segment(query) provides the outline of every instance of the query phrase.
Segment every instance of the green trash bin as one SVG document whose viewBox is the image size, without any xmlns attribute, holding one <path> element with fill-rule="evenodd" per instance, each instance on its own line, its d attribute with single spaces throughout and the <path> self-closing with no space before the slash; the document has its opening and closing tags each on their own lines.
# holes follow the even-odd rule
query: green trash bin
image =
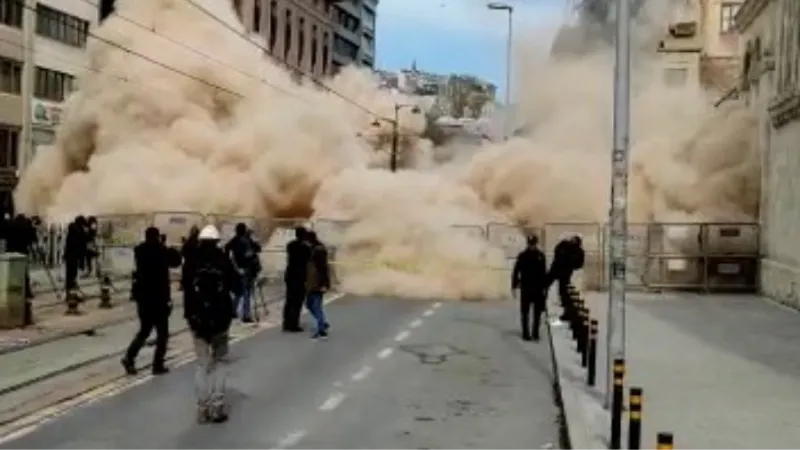
<svg viewBox="0 0 800 450">
<path fill-rule="evenodd" d="M 25 272 L 28 261 L 26 255 L 15 253 L 0 253 L 0 328 L 8 329 L 11 328 L 17 328 L 25 326 Z"/>
</svg>

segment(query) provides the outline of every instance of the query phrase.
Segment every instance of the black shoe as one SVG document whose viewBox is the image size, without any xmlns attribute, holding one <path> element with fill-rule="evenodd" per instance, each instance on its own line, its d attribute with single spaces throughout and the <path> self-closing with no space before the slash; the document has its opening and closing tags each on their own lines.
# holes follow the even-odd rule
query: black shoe
<svg viewBox="0 0 800 450">
<path fill-rule="evenodd" d="M 526 341 L 531 341 L 533 340 L 531 336 L 528 334 L 523 334 L 522 337 L 523 340 Z"/>
<path fill-rule="evenodd" d="M 324 332 L 325 332 L 329 331 L 331 326 L 330 325 L 329 323 L 325 323 L 323 327 Z"/>
<path fill-rule="evenodd" d="M 211 418 L 212 423 L 217 423 L 217 424 L 226 422 L 229 418 L 228 414 L 223 412 L 216 415 Z"/>
<path fill-rule="evenodd" d="M 303 328 L 299 326 L 295 326 L 289 327 L 285 326 L 284 328 L 283 326 L 283 331 L 289 333 L 298 333 L 305 332 Z"/>
<path fill-rule="evenodd" d="M 255 321 L 252 318 L 248 317 L 241 319 L 241 322 L 244 323 L 252 323 Z"/>
<path fill-rule="evenodd" d="M 538 335 L 534 335 L 533 337 L 532 335 L 532 340 L 537 342 L 540 341 L 540 336 Z"/>
<path fill-rule="evenodd" d="M 154 366 L 152 370 L 152 374 L 155 375 L 163 375 L 169 373 L 169 369 L 167 367 L 161 366 Z"/>
<path fill-rule="evenodd" d="M 122 358 L 121 363 L 127 375 L 133 376 L 137 374 L 137 370 L 133 361 L 128 360 L 127 358 Z"/>
</svg>

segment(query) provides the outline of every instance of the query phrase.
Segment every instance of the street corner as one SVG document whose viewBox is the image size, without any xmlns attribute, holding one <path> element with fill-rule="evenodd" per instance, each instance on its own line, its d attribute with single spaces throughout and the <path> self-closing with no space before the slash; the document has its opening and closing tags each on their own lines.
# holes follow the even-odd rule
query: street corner
<svg viewBox="0 0 800 450">
<path fill-rule="evenodd" d="M 608 448 L 606 435 L 603 430 L 608 421 L 608 415 L 603 406 L 603 397 L 599 389 L 588 386 L 586 371 L 581 365 L 580 354 L 576 351 L 575 344 L 571 337 L 568 324 L 553 317 L 550 321 L 550 327 L 553 343 L 553 355 L 557 380 L 557 388 L 560 394 L 565 426 L 568 435 L 571 448 L 590 449 L 603 449 Z"/>
</svg>

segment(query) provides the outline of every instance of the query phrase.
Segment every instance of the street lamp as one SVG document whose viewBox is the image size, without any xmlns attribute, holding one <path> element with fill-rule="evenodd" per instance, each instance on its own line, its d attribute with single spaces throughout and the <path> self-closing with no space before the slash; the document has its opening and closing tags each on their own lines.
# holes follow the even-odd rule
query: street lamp
<svg viewBox="0 0 800 450">
<path fill-rule="evenodd" d="M 399 133 L 399 113 L 402 108 L 410 108 L 413 114 L 417 114 L 421 113 L 421 109 L 417 105 L 411 104 L 403 104 L 395 103 L 394 108 L 394 114 L 393 119 L 384 118 L 380 118 L 380 120 L 389 121 L 392 125 L 392 143 L 391 152 L 390 169 L 393 173 L 397 171 L 398 157 Z M 372 124 L 374 126 L 380 126 L 380 122 L 379 119 L 375 119 Z"/>
<path fill-rule="evenodd" d="M 486 5 L 488 9 L 496 11 L 506 11 L 508 14 L 506 55 L 506 91 L 505 95 L 506 113 L 505 121 L 506 123 L 505 138 L 509 139 L 512 134 L 511 106 L 512 49 L 513 33 L 513 15 L 514 7 L 508 4 L 501 2 L 491 2 Z"/>
</svg>

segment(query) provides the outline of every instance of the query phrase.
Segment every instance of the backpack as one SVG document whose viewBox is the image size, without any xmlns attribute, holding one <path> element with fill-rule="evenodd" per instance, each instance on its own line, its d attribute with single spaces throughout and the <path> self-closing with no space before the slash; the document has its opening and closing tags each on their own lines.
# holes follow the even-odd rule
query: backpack
<svg viewBox="0 0 800 450">
<path fill-rule="evenodd" d="M 207 332 L 212 333 L 216 331 L 217 325 L 222 322 L 225 318 L 220 316 L 221 308 L 218 303 L 228 301 L 224 272 L 211 262 L 206 262 L 201 264 L 197 267 L 190 285 L 192 298 L 195 306 L 195 318 L 198 322 L 196 325 L 205 333 Z"/>
<path fill-rule="evenodd" d="M 261 269 L 259 256 L 255 248 L 253 241 L 248 237 L 238 238 L 234 248 L 234 258 L 237 266 L 241 269 L 246 270 L 252 273 L 258 273 Z"/>
</svg>

